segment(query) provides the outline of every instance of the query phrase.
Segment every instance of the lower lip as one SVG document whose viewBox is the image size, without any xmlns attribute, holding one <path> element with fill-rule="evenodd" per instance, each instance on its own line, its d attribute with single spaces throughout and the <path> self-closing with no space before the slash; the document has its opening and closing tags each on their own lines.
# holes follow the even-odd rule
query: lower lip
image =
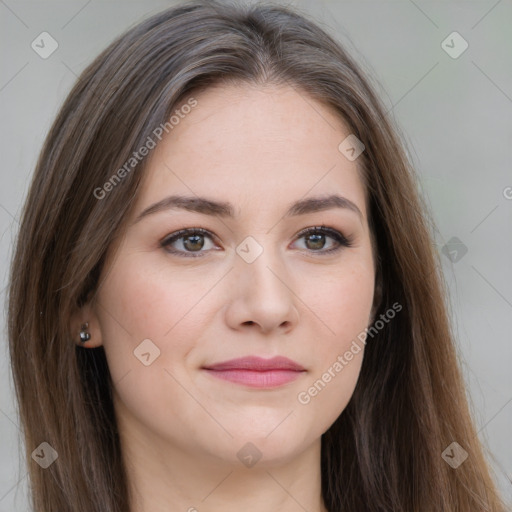
<svg viewBox="0 0 512 512">
<path fill-rule="evenodd" d="M 216 370 L 204 369 L 211 375 L 217 378 L 244 385 L 256 388 L 269 388 L 281 386 L 294 380 L 301 376 L 304 372 L 303 371 L 281 370 L 258 371 L 241 369 L 239 370 Z"/>
</svg>

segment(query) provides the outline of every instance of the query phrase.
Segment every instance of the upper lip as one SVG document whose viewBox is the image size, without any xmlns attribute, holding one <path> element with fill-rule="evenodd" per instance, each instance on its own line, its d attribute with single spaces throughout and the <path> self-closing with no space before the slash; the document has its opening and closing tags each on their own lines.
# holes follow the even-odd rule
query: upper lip
<svg viewBox="0 0 512 512">
<path fill-rule="evenodd" d="M 243 357 L 230 360 L 205 366 L 203 366 L 204 369 L 215 370 L 243 370 L 264 371 L 277 370 L 300 371 L 305 371 L 305 368 L 296 362 L 283 356 L 277 356 L 269 359 L 253 356 Z"/>
</svg>

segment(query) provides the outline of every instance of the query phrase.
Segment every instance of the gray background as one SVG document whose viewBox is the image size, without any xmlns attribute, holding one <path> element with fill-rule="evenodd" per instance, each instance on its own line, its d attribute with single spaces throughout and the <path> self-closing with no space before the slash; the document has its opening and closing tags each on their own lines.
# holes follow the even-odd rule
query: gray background
<svg viewBox="0 0 512 512">
<path fill-rule="evenodd" d="M 400 131 L 419 177 L 420 186 L 432 210 L 437 229 L 435 235 L 448 284 L 458 345 L 480 438 L 488 448 L 499 485 L 507 499 L 512 501 L 512 444 L 509 440 L 512 422 L 511 332 L 512 328 L 512 155 L 512 2 L 505 0 L 451 2 L 443 1 L 359 1 L 326 0 L 287 2 L 310 14 L 342 42 L 371 76 Z M 1 284 L 0 300 L 5 307 L 6 275 L 21 208 L 44 136 L 78 74 L 115 36 L 142 19 L 174 3 L 161 1 L 115 1 L 21 2 L 0 0 L 1 75 L 0 80 L 1 129 L 0 246 Z M 19 438 L 8 359 L 5 318 L 1 317 L 2 341 L 0 411 L 0 512 L 28 511 L 26 470 L 21 461 Z M 49 32 L 58 43 L 58 48 L 48 59 L 42 59 L 30 46 L 42 31 Z M 457 59 L 449 56 L 440 44 L 455 30 L 470 44 Z M 441 250 L 455 236 L 467 247 L 451 260 Z"/>
</svg>

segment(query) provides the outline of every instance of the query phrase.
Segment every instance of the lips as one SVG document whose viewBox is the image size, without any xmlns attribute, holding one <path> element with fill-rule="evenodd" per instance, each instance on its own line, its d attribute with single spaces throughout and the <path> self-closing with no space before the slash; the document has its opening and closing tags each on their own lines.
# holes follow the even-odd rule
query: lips
<svg viewBox="0 0 512 512">
<path fill-rule="evenodd" d="M 253 388 L 276 388 L 293 381 L 297 379 L 307 371 L 299 364 L 287 358 L 280 356 L 269 359 L 251 356 L 231 360 L 202 367 L 206 373 L 217 379 L 219 379 L 240 385 Z"/>
<path fill-rule="evenodd" d="M 251 356 L 234 359 L 228 361 L 217 363 L 202 367 L 205 369 L 217 371 L 236 370 L 244 370 L 265 372 L 266 371 L 276 371 L 281 370 L 296 371 L 300 372 L 306 370 L 301 365 L 283 356 L 279 356 L 269 359 L 260 358 L 260 357 Z"/>
</svg>

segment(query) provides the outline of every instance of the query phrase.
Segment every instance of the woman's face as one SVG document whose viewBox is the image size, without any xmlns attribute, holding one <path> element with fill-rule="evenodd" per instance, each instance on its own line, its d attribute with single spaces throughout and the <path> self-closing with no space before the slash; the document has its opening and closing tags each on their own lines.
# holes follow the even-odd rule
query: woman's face
<svg viewBox="0 0 512 512">
<path fill-rule="evenodd" d="M 104 346 L 113 381 L 115 408 L 120 428 L 127 436 L 161 457 L 168 450 L 233 465 L 260 459 L 257 463 L 271 465 L 297 456 L 312 446 L 344 410 L 355 388 L 364 352 L 358 337 L 369 323 L 374 290 L 374 269 L 363 185 L 358 174 L 357 161 L 347 159 L 337 146 L 350 134 L 335 114 L 308 96 L 288 87 L 223 86 L 209 89 L 195 96 L 197 105 L 177 120 L 168 135 L 151 151 L 143 186 L 128 220 L 129 227 L 117 251 L 103 271 L 92 312 L 92 321 L 97 327 L 96 343 Z M 207 370 L 220 362 L 249 357 L 270 358 L 287 357 L 305 370 L 291 372 L 278 363 L 273 371 L 249 369 Z M 333 195 L 343 196 L 352 207 L 331 203 L 326 209 L 298 207 L 289 211 L 294 203 Z M 200 228 L 207 231 L 170 238 L 179 230 Z M 161 203 L 171 196 L 187 196 L 176 205 Z M 349 247 L 338 241 L 336 232 L 352 241 Z M 302 232 L 323 225 L 329 231 Z M 223 212 L 228 203 L 232 216 Z"/>
</svg>

